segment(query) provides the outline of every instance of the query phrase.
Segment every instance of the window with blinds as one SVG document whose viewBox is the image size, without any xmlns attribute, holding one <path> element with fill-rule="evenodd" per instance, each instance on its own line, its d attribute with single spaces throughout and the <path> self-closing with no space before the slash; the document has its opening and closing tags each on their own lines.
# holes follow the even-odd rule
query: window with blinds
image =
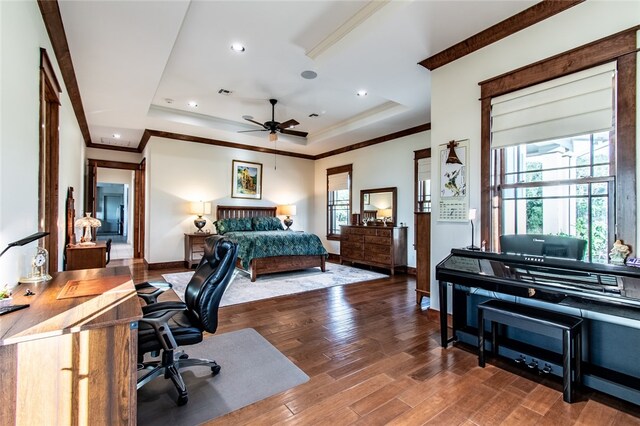
<svg viewBox="0 0 640 426">
<path fill-rule="evenodd" d="M 352 166 L 348 165 L 327 169 L 327 238 L 339 238 L 341 225 L 348 225 L 351 211 L 351 180 Z"/>
<path fill-rule="evenodd" d="M 608 248 L 612 245 L 615 226 L 615 169 L 614 165 L 616 74 L 615 63 L 599 66 L 494 98 L 491 102 L 491 141 L 494 182 L 492 186 L 494 223 L 498 223 L 497 234 L 545 234 L 574 236 L 588 241 L 587 260 L 607 263 Z"/>
</svg>

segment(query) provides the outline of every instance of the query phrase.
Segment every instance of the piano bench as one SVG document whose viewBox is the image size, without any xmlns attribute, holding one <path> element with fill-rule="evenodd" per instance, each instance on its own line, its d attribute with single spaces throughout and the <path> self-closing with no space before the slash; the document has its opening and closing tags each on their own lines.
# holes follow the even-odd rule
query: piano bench
<svg viewBox="0 0 640 426">
<path fill-rule="evenodd" d="M 498 356 L 498 324 L 509 326 L 562 340 L 563 378 L 563 400 L 569 403 L 573 402 L 574 384 L 581 384 L 581 339 L 582 319 L 572 316 L 534 307 L 497 300 L 490 300 L 478 305 L 478 362 L 480 367 L 485 367 L 484 320 L 491 321 L 492 343 L 492 352 Z"/>
</svg>

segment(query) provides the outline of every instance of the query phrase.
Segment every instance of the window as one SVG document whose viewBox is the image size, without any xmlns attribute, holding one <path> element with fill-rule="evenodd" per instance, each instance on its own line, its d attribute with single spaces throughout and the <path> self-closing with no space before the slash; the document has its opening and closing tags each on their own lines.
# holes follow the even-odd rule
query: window
<svg viewBox="0 0 640 426">
<path fill-rule="evenodd" d="M 613 244 L 614 215 L 615 183 L 612 146 L 609 135 L 616 135 L 613 120 L 615 90 L 615 62 L 572 74 L 492 99 L 491 104 L 491 147 L 495 151 L 493 169 L 497 171 L 494 188 L 494 199 L 499 204 L 494 212 L 500 235 L 517 234 L 539 234 L 572 236 L 587 240 L 586 260 L 604 263 L 608 262 L 608 248 Z"/>
<path fill-rule="evenodd" d="M 525 232 L 544 231 L 554 221 L 558 222 L 555 232 L 587 236 L 589 241 L 589 255 L 594 262 L 600 260 L 603 254 L 598 248 L 604 234 L 609 241 L 620 239 L 632 246 L 636 241 L 637 196 L 636 191 L 636 71 L 637 27 L 629 29 L 481 82 L 481 176 L 482 200 L 481 231 L 489 249 L 499 250 L 499 235 L 508 231 Z M 569 79 L 578 82 L 609 81 L 610 91 L 602 87 L 580 93 L 555 99 L 546 95 L 561 93 L 555 90 L 542 91 L 537 96 L 550 100 L 547 106 L 517 104 L 539 89 L 549 89 L 553 86 L 570 88 Z M 607 78 L 601 71 L 602 64 L 616 73 L 615 79 Z M 603 119 L 609 120 L 606 128 L 599 124 Z M 501 106 L 496 103 L 509 100 L 514 102 Z M 511 214 L 505 213 L 506 208 L 513 209 Z M 581 123 L 591 123 L 586 129 Z"/>
<path fill-rule="evenodd" d="M 351 211 L 351 182 L 352 164 L 338 167 L 327 169 L 327 239 L 339 239 L 341 225 L 348 225 Z"/>
<path fill-rule="evenodd" d="M 563 139 L 525 144 L 504 148 L 500 156 L 505 160 L 499 180 L 500 219 L 503 234 L 539 234 L 566 235 L 581 238 L 588 242 L 585 260 L 601 263 L 607 263 L 609 247 L 613 244 L 613 233 L 608 231 L 614 229 L 614 207 L 615 178 L 611 174 L 611 148 L 608 131 Z"/>
</svg>

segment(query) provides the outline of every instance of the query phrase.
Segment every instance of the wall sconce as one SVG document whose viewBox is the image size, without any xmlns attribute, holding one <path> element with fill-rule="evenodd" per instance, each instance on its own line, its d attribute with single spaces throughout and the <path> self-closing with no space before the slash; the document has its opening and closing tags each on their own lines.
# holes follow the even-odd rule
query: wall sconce
<svg viewBox="0 0 640 426">
<path fill-rule="evenodd" d="M 289 217 L 291 216 L 295 216 L 296 214 L 296 205 L 290 204 L 288 205 L 282 205 L 278 207 L 279 211 L 281 215 L 285 215 L 286 217 L 283 222 L 286 227 L 286 230 L 290 230 L 290 226 L 293 224 L 293 220 Z"/>
<path fill-rule="evenodd" d="M 471 209 L 470 208 L 468 217 L 470 221 L 471 225 L 471 245 L 466 247 L 468 248 L 466 249 L 473 250 L 480 250 L 480 248 L 474 245 L 474 226 L 473 222 L 476 218 L 476 209 Z"/>
<path fill-rule="evenodd" d="M 462 164 L 455 151 L 455 147 L 459 145 L 458 144 L 454 139 L 447 144 L 447 148 L 449 148 L 449 152 L 445 163 L 448 164 Z"/>
<path fill-rule="evenodd" d="M 198 233 L 203 233 L 202 229 L 206 224 L 206 219 L 203 218 L 203 215 L 211 215 L 211 202 L 198 201 L 196 202 L 190 202 L 190 213 L 199 216 L 194 220 L 194 224 L 196 227 Z"/>
<path fill-rule="evenodd" d="M 82 228 L 84 229 L 84 235 L 81 237 L 79 245 L 82 246 L 94 246 L 97 244 L 91 241 L 92 239 L 92 235 L 91 228 L 97 228 L 101 226 L 101 220 L 91 217 L 91 213 L 85 213 L 85 217 L 81 217 L 74 222 L 75 227 Z"/>
</svg>

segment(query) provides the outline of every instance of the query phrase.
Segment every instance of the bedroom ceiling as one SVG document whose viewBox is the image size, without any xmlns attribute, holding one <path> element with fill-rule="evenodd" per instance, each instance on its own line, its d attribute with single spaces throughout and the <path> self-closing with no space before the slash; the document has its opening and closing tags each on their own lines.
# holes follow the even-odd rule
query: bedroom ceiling
<svg viewBox="0 0 640 426">
<path fill-rule="evenodd" d="M 60 1 L 59 6 L 93 143 L 137 148 L 145 128 L 313 155 L 430 122 L 430 72 L 416 63 L 488 27 L 533 5 L 536 1 L 155 1 Z M 307 140 L 280 134 L 276 145 L 269 141 L 267 132 L 237 133 L 259 128 L 242 118 L 248 116 L 261 123 L 271 119 L 270 97 L 278 100 L 275 110 L 275 121 L 298 120 L 297 130 L 309 133 Z M 238 42 L 247 48 L 243 53 L 232 52 L 231 45 Z M 300 75 L 304 71 L 314 71 L 318 78 L 306 79 Z M 357 96 L 358 90 L 367 90 L 367 96 Z M 196 108 L 188 106 L 190 101 L 198 102 Z"/>
</svg>

